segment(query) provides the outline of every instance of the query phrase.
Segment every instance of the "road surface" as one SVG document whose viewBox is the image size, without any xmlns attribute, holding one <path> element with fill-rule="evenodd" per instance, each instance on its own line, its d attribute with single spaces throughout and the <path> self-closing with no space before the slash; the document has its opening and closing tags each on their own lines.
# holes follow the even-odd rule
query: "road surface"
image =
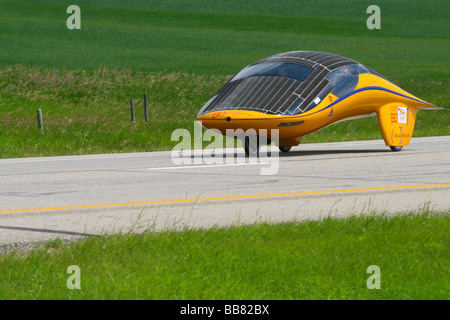
<svg viewBox="0 0 450 320">
<path fill-rule="evenodd" d="M 337 143 L 303 144 L 293 148 L 290 153 L 248 161 L 243 156 L 243 151 L 230 149 L 217 150 L 214 157 L 196 152 L 192 155 L 168 152 L 160 152 L 12 159 L 0 159 L 0 244 L 50 240 L 55 238 L 72 239 L 105 233 L 152 230 L 172 228 L 223 226 L 242 223 L 287 221 L 313 219 L 330 216 L 341 217 L 351 214 L 369 213 L 374 211 L 394 214 L 402 211 L 428 207 L 435 210 L 450 210 L 450 136 L 412 139 L 411 144 L 399 152 L 392 152 L 381 140 Z"/>
</svg>

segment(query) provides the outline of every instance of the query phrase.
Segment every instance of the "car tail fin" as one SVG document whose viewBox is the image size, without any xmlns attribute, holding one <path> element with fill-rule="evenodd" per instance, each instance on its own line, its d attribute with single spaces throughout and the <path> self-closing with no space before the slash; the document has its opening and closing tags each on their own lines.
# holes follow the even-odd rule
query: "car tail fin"
<svg viewBox="0 0 450 320">
<path fill-rule="evenodd" d="M 408 145 L 412 136 L 414 128 L 416 116 L 418 109 L 415 107 L 410 107 L 402 103 L 391 103 L 381 106 L 377 112 L 379 125 L 386 145 L 389 146 L 404 146 Z"/>
</svg>

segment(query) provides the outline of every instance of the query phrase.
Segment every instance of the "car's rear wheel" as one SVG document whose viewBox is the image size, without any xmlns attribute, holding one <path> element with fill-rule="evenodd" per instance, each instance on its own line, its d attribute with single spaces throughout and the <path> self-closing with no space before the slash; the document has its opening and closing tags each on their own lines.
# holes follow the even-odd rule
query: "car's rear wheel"
<svg viewBox="0 0 450 320">
<path fill-rule="evenodd" d="M 290 151 L 292 147 L 293 146 L 280 146 L 279 149 L 280 151 L 286 153 Z"/>
<path fill-rule="evenodd" d="M 403 147 L 401 146 L 390 146 L 390 149 L 395 152 L 396 152 L 400 151 Z"/>
</svg>

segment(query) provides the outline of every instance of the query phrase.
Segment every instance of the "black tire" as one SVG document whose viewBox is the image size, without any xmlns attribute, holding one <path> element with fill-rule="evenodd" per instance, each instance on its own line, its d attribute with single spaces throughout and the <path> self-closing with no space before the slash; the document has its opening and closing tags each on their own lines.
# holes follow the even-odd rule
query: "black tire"
<svg viewBox="0 0 450 320">
<path fill-rule="evenodd" d="M 390 146 L 390 149 L 395 152 L 399 152 L 398 151 L 402 150 L 403 147 L 401 146 Z"/>
<path fill-rule="evenodd" d="M 246 136 L 244 139 L 243 143 L 244 145 L 244 149 L 247 157 L 258 157 L 260 148 L 261 146 L 258 136 L 254 137 L 253 136 L 251 140 L 249 136 Z M 255 143 L 256 141 L 256 145 Z"/>
<path fill-rule="evenodd" d="M 281 152 L 286 153 L 290 151 L 292 147 L 293 146 L 280 146 L 279 149 Z"/>
</svg>

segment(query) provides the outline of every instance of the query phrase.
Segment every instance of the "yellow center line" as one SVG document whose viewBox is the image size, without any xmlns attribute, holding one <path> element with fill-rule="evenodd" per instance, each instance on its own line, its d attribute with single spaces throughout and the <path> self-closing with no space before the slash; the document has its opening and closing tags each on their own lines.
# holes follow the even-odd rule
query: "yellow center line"
<svg viewBox="0 0 450 320">
<path fill-rule="evenodd" d="M 419 185 L 405 186 L 377 187 L 373 188 L 340 189 L 332 190 L 308 191 L 283 193 L 261 194 L 250 195 L 230 196 L 185 199 L 165 200 L 139 202 L 104 204 L 91 205 L 69 206 L 59 207 L 37 208 L 24 209 L 4 210 L 0 210 L 1 213 L 31 212 L 36 211 L 55 211 L 59 210 L 82 209 L 91 208 L 114 207 L 141 205 L 164 204 L 190 202 L 200 202 L 204 201 L 225 200 L 259 198 L 277 197 L 301 195 L 336 193 L 361 192 L 368 191 L 390 190 L 409 189 L 425 188 L 442 187 L 446 187 L 450 186 L 449 182 L 444 184 Z"/>
</svg>

